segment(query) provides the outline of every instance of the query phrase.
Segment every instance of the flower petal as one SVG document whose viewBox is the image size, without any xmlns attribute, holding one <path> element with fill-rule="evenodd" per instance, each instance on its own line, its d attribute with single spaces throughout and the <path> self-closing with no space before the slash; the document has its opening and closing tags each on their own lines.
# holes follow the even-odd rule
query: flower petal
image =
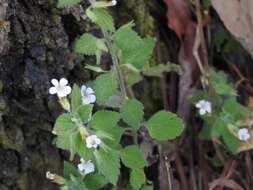
<svg viewBox="0 0 253 190">
<path fill-rule="evenodd" d="M 57 93 L 57 91 L 56 87 L 52 87 L 49 89 L 49 93 L 52 94 L 52 95 Z"/>
<path fill-rule="evenodd" d="M 57 79 L 52 79 L 51 82 L 54 86 L 58 86 L 59 83 Z"/>
<path fill-rule="evenodd" d="M 82 100 L 82 104 L 85 105 L 90 104 L 89 99 L 87 97 L 83 97 Z"/>
<path fill-rule="evenodd" d="M 91 173 L 95 171 L 95 167 L 93 163 L 90 161 L 89 160 L 87 164 L 86 164 L 84 173 L 87 174 Z"/>
<path fill-rule="evenodd" d="M 86 94 L 86 87 L 87 86 L 83 85 L 81 87 L 81 92 L 82 96 L 85 96 Z"/>
<path fill-rule="evenodd" d="M 70 94 L 72 89 L 71 88 L 70 86 L 65 86 L 64 88 L 64 92 L 66 95 Z"/>
<path fill-rule="evenodd" d="M 97 100 L 96 99 L 95 95 L 89 95 L 86 97 L 87 101 L 87 102 L 92 103 L 93 103 Z"/>
<path fill-rule="evenodd" d="M 77 165 L 79 166 L 78 167 L 79 171 L 81 171 L 81 172 L 85 169 L 83 164 L 81 163 Z"/>
<path fill-rule="evenodd" d="M 86 89 L 86 94 L 94 94 L 95 93 L 93 89 L 89 87 Z"/>
<path fill-rule="evenodd" d="M 68 80 L 65 78 L 61 78 L 59 83 L 60 83 L 61 86 L 66 86 L 68 84 Z"/>
<path fill-rule="evenodd" d="M 201 115 L 205 115 L 206 111 L 205 109 L 199 109 L 199 114 Z"/>
<path fill-rule="evenodd" d="M 57 93 L 58 97 L 63 98 L 61 97 L 66 97 L 68 95 L 64 92 L 66 91 L 60 90 L 58 90 Z"/>
</svg>

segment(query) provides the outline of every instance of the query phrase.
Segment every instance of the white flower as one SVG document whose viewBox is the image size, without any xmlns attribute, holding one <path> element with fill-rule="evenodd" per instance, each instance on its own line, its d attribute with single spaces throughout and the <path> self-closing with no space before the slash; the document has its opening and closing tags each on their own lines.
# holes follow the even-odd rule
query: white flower
<svg viewBox="0 0 253 190">
<path fill-rule="evenodd" d="M 96 100 L 96 98 L 94 94 L 95 93 L 93 89 L 89 87 L 87 87 L 84 85 L 82 85 L 81 90 L 82 99 L 82 103 L 86 105 L 86 104 L 90 104 L 95 102 Z"/>
<path fill-rule="evenodd" d="M 92 160 L 85 161 L 85 160 L 81 158 L 80 160 L 80 164 L 78 164 L 78 167 L 79 171 L 83 172 L 84 174 L 88 174 L 93 172 L 95 171 L 95 167 L 93 163 L 92 164 Z"/>
<path fill-rule="evenodd" d="M 57 79 L 52 79 L 51 82 L 54 86 L 49 89 L 49 93 L 52 94 L 57 94 L 59 98 L 65 97 L 69 94 L 71 93 L 71 88 L 68 84 L 68 80 L 64 78 L 61 78 L 59 82 Z"/>
<path fill-rule="evenodd" d="M 243 129 L 239 129 L 238 132 L 238 138 L 242 141 L 247 141 L 250 137 L 250 136 L 249 132 L 247 128 L 241 128 Z"/>
<path fill-rule="evenodd" d="M 112 0 L 111 3 L 112 6 L 116 6 L 117 2 L 116 0 Z"/>
<path fill-rule="evenodd" d="M 100 139 L 95 135 L 90 135 L 92 136 L 88 136 L 86 139 L 86 144 L 87 148 L 96 148 L 102 143 L 101 139 Z"/>
<path fill-rule="evenodd" d="M 46 174 L 46 178 L 50 180 L 54 180 L 56 176 L 57 175 L 53 174 L 49 171 L 47 171 Z"/>
<path fill-rule="evenodd" d="M 201 115 L 205 115 L 207 113 L 211 113 L 212 111 L 211 102 L 205 100 L 201 100 L 194 106 L 199 109 L 199 114 Z"/>
</svg>

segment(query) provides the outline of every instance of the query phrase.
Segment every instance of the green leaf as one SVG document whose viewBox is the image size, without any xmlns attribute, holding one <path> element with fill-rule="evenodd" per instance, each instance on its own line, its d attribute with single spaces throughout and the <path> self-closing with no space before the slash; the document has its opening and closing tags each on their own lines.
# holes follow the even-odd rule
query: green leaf
<svg viewBox="0 0 253 190">
<path fill-rule="evenodd" d="M 88 190 L 85 185 L 81 177 L 76 177 L 72 175 L 71 174 L 71 178 L 70 180 L 66 180 L 66 182 L 65 182 L 68 188 L 66 189 L 71 190 Z"/>
<path fill-rule="evenodd" d="M 240 140 L 236 137 L 227 129 L 226 131 L 225 129 L 222 135 L 224 142 L 228 148 L 232 153 L 236 153 L 236 152 L 240 145 Z"/>
<path fill-rule="evenodd" d="M 214 125 L 214 127 L 210 126 L 210 128 L 212 131 L 212 137 L 219 137 L 223 135 L 221 134 L 225 133 L 223 132 L 227 130 L 227 126 L 222 117 L 218 117 L 215 122 Z"/>
<path fill-rule="evenodd" d="M 116 185 L 118 178 L 120 174 L 120 161 L 118 156 L 112 152 L 108 150 L 106 151 L 101 148 L 102 149 L 96 150 L 94 151 L 94 155 L 96 159 L 96 161 L 98 168 L 99 173 L 100 173 L 110 182 L 114 185 Z"/>
<path fill-rule="evenodd" d="M 94 36 L 88 33 L 83 34 L 76 42 L 75 45 L 75 52 L 80 54 L 91 55 L 96 55 L 97 49 L 98 51 L 97 41 L 98 39 Z"/>
<path fill-rule="evenodd" d="M 140 169 L 136 169 L 132 170 L 132 171 L 130 175 L 130 182 L 131 186 L 135 189 L 140 189 L 140 187 L 144 184 L 146 179 L 144 171 Z"/>
<path fill-rule="evenodd" d="M 76 111 L 79 107 L 80 106 L 82 105 L 82 98 L 80 88 L 79 89 L 78 85 L 74 84 L 71 95 L 71 99 L 72 111 L 73 113 L 76 112 Z"/>
<path fill-rule="evenodd" d="M 72 122 L 72 118 L 70 114 L 66 113 L 65 113 L 61 115 L 57 118 L 57 119 L 55 123 L 53 131 L 58 135 L 62 135 L 67 134 L 71 132 L 76 129 L 76 126 L 74 122 Z"/>
<path fill-rule="evenodd" d="M 121 49 L 121 62 L 124 64 L 129 64 L 139 70 L 143 68 L 144 65 L 148 63 L 148 61 L 152 55 L 155 44 L 155 40 L 151 37 L 147 37 L 143 39 L 141 39 L 135 31 L 133 31 L 132 27 L 134 26 L 132 22 L 128 24 L 123 26 L 117 30 L 113 36 L 114 45 L 120 49 Z M 129 40 L 124 40 L 127 39 Z"/>
<path fill-rule="evenodd" d="M 76 5 L 82 1 L 80 0 L 58 0 L 57 8 L 58 7 L 59 8 L 70 7 Z"/>
<path fill-rule="evenodd" d="M 98 130 L 102 130 L 107 131 L 109 129 L 116 127 L 118 120 L 119 122 L 120 116 L 118 112 L 104 110 L 102 111 L 97 111 L 92 117 L 92 121 L 91 119 L 90 125 L 91 127 Z"/>
<path fill-rule="evenodd" d="M 213 70 L 211 70 L 211 76 L 213 84 L 212 84 L 217 94 L 225 96 L 234 96 L 236 95 L 236 91 L 234 89 L 232 84 L 228 82 L 228 77 L 224 72 L 220 71 L 221 72 L 216 72 Z"/>
<path fill-rule="evenodd" d="M 246 118 L 249 114 L 249 110 L 245 107 L 237 102 L 235 98 L 231 98 L 227 100 L 225 100 L 224 106 L 224 110 L 225 112 L 230 114 L 235 120 L 238 120 Z"/>
<path fill-rule="evenodd" d="M 73 175 L 77 177 L 81 177 L 80 173 L 79 172 L 76 167 L 72 164 L 68 162 L 64 161 L 64 178 L 70 179 L 70 176 Z"/>
<path fill-rule="evenodd" d="M 151 186 L 145 186 L 140 190 L 153 190 L 153 187 Z"/>
<path fill-rule="evenodd" d="M 143 117 L 144 113 L 143 111 L 144 107 L 142 103 L 137 100 L 133 99 L 129 100 L 126 100 L 123 104 L 120 111 L 123 119 L 127 124 L 131 126 L 135 129 L 138 130 L 140 128 L 140 124 L 141 120 Z"/>
<path fill-rule="evenodd" d="M 127 85 L 132 86 L 137 83 L 141 81 L 142 79 L 143 81 L 143 78 L 138 70 L 137 71 L 133 69 L 128 67 L 129 65 L 125 64 L 121 65 L 125 67 L 121 67 L 122 72 L 124 77 L 124 79 Z M 132 65 L 130 65 L 131 66 L 132 68 Z"/>
<path fill-rule="evenodd" d="M 143 154 L 136 145 L 132 145 L 125 147 L 121 152 L 121 159 L 125 166 L 126 166 L 132 169 L 140 169 L 146 166 L 147 166 L 147 161 L 145 159 Z"/>
<path fill-rule="evenodd" d="M 112 17 L 106 9 L 100 8 L 95 8 L 91 9 L 87 9 L 86 12 L 87 16 L 91 19 L 91 21 L 97 24 L 102 28 L 106 29 L 113 32 L 115 30 L 114 25 L 113 19 Z"/>
<path fill-rule="evenodd" d="M 89 159 L 91 156 L 90 150 L 87 149 L 84 141 L 83 141 L 79 132 L 73 132 L 71 133 L 59 136 L 56 139 L 56 146 L 61 149 L 70 151 L 70 160 L 72 160 L 73 159 L 75 154 L 77 153 L 82 157 L 85 159 Z"/>
<path fill-rule="evenodd" d="M 84 182 L 86 186 L 89 190 L 97 190 L 103 188 L 108 182 L 105 178 L 105 177 L 96 173 L 92 173 L 90 174 L 85 176 L 84 181 Z"/>
<path fill-rule="evenodd" d="M 122 136 L 124 132 L 124 130 L 120 127 L 114 127 L 116 128 L 112 128 L 108 130 L 105 131 L 110 135 L 110 138 L 102 138 L 103 143 L 105 143 L 105 144 L 113 149 L 120 149 L 121 147 L 120 143 L 119 145 Z"/>
<path fill-rule="evenodd" d="M 184 126 L 182 119 L 181 119 L 176 115 L 170 112 L 163 111 L 159 111 L 150 118 L 145 125 L 148 129 L 151 137 L 156 139 L 159 140 L 170 140 L 174 139 L 180 135 L 183 132 Z"/>
<path fill-rule="evenodd" d="M 98 77 L 96 79 L 94 82 L 94 88 L 98 104 L 103 104 L 111 96 L 115 93 L 116 93 L 117 89 L 118 86 L 117 81 L 114 77 L 112 73 L 105 73 L 107 74 L 102 74 Z"/>
<path fill-rule="evenodd" d="M 89 105 L 82 105 L 78 108 L 77 113 L 83 123 L 88 123 L 91 119 L 92 112 L 93 108 L 93 105 L 91 104 L 87 104 Z"/>
<path fill-rule="evenodd" d="M 122 54 L 122 62 L 125 64 L 130 64 L 134 66 L 136 68 L 140 70 L 148 63 L 148 61 L 151 57 L 155 45 L 155 41 L 153 38 L 149 37 L 142 39 L 141 43 L 139 43 L 138 47 L 128 51 L 123 51 Z"/>
<path fill-rule="evenodd" d="M 128 51 L 134 49 L 139 46 L 139 42 L 140 44 L 142 40 L 140 37 L 132 28 L 135 25 L 133 24 L 135 23 L 131 22 L 127 24 L 122 26 L 114 33 L 113 38 L 114 43 L 116 46 L 124 51 Z M 129 40 L 126 40 L 127 39 Z"/>
</svg>

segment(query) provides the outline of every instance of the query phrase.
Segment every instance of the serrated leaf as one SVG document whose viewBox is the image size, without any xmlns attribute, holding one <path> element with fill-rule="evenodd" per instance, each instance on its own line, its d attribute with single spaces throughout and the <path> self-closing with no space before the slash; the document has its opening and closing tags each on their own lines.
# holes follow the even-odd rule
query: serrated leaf
<svg viewBox="0 0 253 190">
<path fill-rule="evenodd" d="M 101 27 L 108 30 L 113 32 L 115 30 L 114 25 L 113 19 L 112 17 L 106 9 L 100 8 L 96 8 L 92 9 L 87 9 L 86 13 L 87 15 L 91 20 L 93 22 L 97 24 Z"/>
<path fill-rule="evenodd" d="M 57 8 L 58 7 L 59 8 L 70 7 L 76 5 L 82 1 L 80 0 L 58 0 Z"/>
<path fill-rule="evenodd" d="M 151 56 L 155 45 L 155 41 L 152 37 L 147 37 L 143 39 L 139 37 L 137 33 L 132 29 L 133 25 L 132 23 L 125 25 L 118 29 L 113 36 L 114 45 L 120 49 L 121 49 L 121 62 L 124 64 L 129 64 L 139 70 L 143 68 L 143 66 L 147 63 Z M 124 40 L 127 39 L 129 40 Z"/>
<path fill-rule="evenodd" d="M 118 120 L 119 122 L 120 116 L 118 112 L 103 110 L 105 111 L 99 111 L 95 113 L 92 117 L 90 124 L 91 127 L 98 130 L 102 130 L 106 131 L 115 127 L 116 127 Z"/>
<path fill-rule="evenodd" d="M 58 135 L 62 135 L 67 134 L 71 132 L 75 129 L 76 129 L 76 127 L 75 123 L 72 122 L 72 118 L 70 114 L 66 113 L 65 113 L 61 115 L 57 118 L 57 119 L 55 123 L 53 131 Z"/>
<path fill-rule="evenodd" d="M 93 105 L 91 104 L 87 104 L 89 105 L 81 105 L 77 110 L 78 117 L 80 118 L 83 123 L 88 123 L 91 119 L 92 112 L 93 108 Z"/>
<path fill-rule="evenodd" d="M 183 132 L 184 126 L 182 119 L 181 119 L 176 115 L 170 112 L 164 111 L 159 111 L 150 118 L 145 125 L 148 129 L 151 137 L 158 140 L 170 140 L 174 139 L 179 136 Z"/>
<path fill-rule="evenodd" d="M 83 34 L 76 42 L 75 45 L 75 52 L 80 54 L 91 55 L 96 55 L 97 49 L 98 51 L 97 42 L 97 38 L 94 36 L 88 33 Z"/>
<path fill-rule="evenodd" d="M 245 107 L 237 102 L 235 98 L 231 98 L 227 100 L 225 100 L 224 105 L 224 110 L 225 112 L 230 114 L 235 120 L 238 120 L 246 118 L 249 114 L 249 110 Z"/>
<path fill-rule="evenodd" d="M 131 22 L 127 24 L 122 26 L 114 33 L 113 37 L 114 45 L 116 45 L 116 46 L 124 51 L 133 50 L 131 49 L 136 49 L 136 47 L 138 47 L 142 40 L 140 37 L 132 28 L 134 26 L 133 22 Z M 126 40 L 127 39 L 129 40 Z"/>
<path fill-rule="evenodd" d="M 144 107 L 142 103 L 134 99 L 130 99 L 132 100 L 126 100 L 123 104 L 120 110 L 121 114 L 122 117 L 125 122 L 136 130 L 138 130 L 140 127 L 140 123 L 143 117 L 144 113 L 143 111 Z"/>
<path fill-rule="evenodd" d="M 96 173 L 92 173 L 90 174 L 85 176 L 84 181 L 84 182 L 86 186 L 89 190 L 97 190 L 103 188 L 108 182 L 105 178 L 105 177 Z"/>
<path fill-rule="evenodd" d="M 110 96 L 112 96 L 117 90 L 118 86 L 117 81 L 113 75 L 112 73 L 105 73 L 107 74 L 102 74 L 98 77 L 96 79 L 94 82 L 94 88 L 98 104 L 102 104 L 106 102 Z"/>
<path fill-rule="evenodd" d="M 136 145 L 132 145 L 125 147 L 121 152 L 121 159 L 125 166 L 126 166 L 132 169 L 140 169 L 146 166 L 147 166 L 147 161 L 145 159 L 143 154 L 140 150 Z"/>
<path fill-rule="evenodd" d="M 122 62 L 125 64 L 130 64 L 134 66 L 136 68 L 140 70 L 142 69 L 144 65 L 148 63 L 148 61 L 151 57 L 155 45 L 155 41 L 153 38 L 149 37 L 142 39 L 141 43 L 139 43 L 138 47 L 131 50 L 125 51 L 122 52 Z"/>
<path fill-rule="evenodd" d="M 71 95 L 71 108 L 73 113 L 76 112 L 80 105 L 81 106 L 82 104 L 82 98 L 80 88 L 79 89 L 78 85 L 74 84 Z"/>
<path fill-rule="evenodd" d="M 146 179 L 144 171 L 140 169 L 136 169 L 132 170 L 132 171 L 130 175 L 130 182 L 131 186 L 135 189 L 140 189 L 140 187 L 144 184 Z"/>
<path fill-rule="evenodd" d="M 120 143 L 119 145 L 122 136 L 124 132 L 124 130 L 120 127 L 116 127 L 114 128 L 109 129 L 105 132 L 107 132 L 109 136 L 110 134 L 110 138 L 102 138 L 103 143 L 105 143 L 105 144 L 113 149 L 120 149 L 121 147 Z"/>
<path fill-rule="evenodd" d="M 112 152 L 103 150 L 104 149 L 94 150 L 94 155 L 96 159 L 96 161 L 98 168 L 99 173 L 100 173 L 110 182 L 114 185 L 116 185 L 118 178 L 120 174 L 120 161 L 118 156 Z"/>
</svg>

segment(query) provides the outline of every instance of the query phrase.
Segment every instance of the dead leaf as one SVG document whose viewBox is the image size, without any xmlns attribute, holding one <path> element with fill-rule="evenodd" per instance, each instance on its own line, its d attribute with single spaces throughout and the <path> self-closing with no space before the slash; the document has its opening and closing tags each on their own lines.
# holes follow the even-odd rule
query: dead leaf
<svg viewBox="0 0 253 190">
<path fill-rule="evenodd" d="M 229 30 L 242 45 L 251 55 L 253 58 L 253 1 L 251 0 L 212 0 L 212 4 L 215 10 L 216 10 L 227 29 Z"/>
<path fill-rule="evenodd" d="M 190 7 L 187 0 L 165 0 L 168 9 L 167 12 L 168 26 L 173 30 L 174 30 L 181 42 L 180 50 L 178 55 L 178 59 L 180 64 L 182 68 L 182 75 L 180 76 L 179 87 L 179 91 L 178 112 L 179 116 L 183 118 L 187 124 L 190 112 L 190 107 L 188 98 L 190 97 L 195 90 L 200 78 L 200 72 L 195 58 L 193 54 L 194 45 L 196 33 L 197 24 L 193 20 L 190 13 Z"/>
<path fill-rule="evenodd" d="M 215 180 L 211 183 L 210 184 L 209 190 L 211 190 L 216 189 L 214 188 L 218 186 L 222 187 L 226 187 L 234 190 L 243 190 L 243 188 L 237 183 L 233 180 L 229 179 L 221 178 L 216 180 Z"/>
</svg>

